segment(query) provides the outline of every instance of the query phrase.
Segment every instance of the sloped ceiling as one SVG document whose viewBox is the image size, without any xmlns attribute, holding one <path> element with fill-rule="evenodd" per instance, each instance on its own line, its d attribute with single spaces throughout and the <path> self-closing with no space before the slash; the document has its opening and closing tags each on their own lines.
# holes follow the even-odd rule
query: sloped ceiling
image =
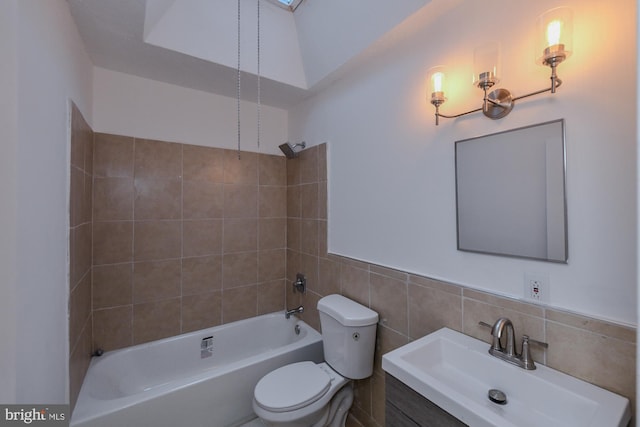
<svg viewBox="0 0 640 427">
<path fill-rule="evenodd" d="M 96 66 L 185 87 L 232 97 L 237 95 L 238 35 L 238 0 L 67 0 L 89 55 Z M 358 58 L 364 50 L 431 0 L 406 0 L 395 2 L 384 0 L 305 0 L 293 13 L 264 0 L 260 0 L 260 84 L 261 100 L 264 104 L 286 109 L 291 108 L 320 87 L 339 77 L 341 69 Z M 241 0 L 240 15 L 240 39 L 241 97 L 245 100 L 256 102 L 258 63 L 257 0 Z"/>
</svg>

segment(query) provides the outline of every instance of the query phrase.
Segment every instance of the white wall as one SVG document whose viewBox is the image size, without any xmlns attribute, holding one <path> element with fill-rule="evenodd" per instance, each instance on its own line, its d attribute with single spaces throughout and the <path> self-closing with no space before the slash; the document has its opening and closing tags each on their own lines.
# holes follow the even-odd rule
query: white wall
<svg viewBox="0 0 640 427">
<path fill-rule="evenodd" d="M 421 7 L 430 0 L 407 0 L 390 2 L 385 0 L 325 0 L 303 2 L 294 13 L 295 20 L 308 87 L 313 87 L 327 77 L 385 33 Z"/>
<path fill-rule="evenodd" d="M 2 86 L 13 86 L 8 92 L 8 103 L 3 103 L 1 113 L 10 130 L 2 145 L 2 170 L 6 163 L 13 163 L 3 173 L 3 204 L 6 190 L 9 214 L 0 216 L 3 237 L 2 250 L 9 252 L 9 258 L 1 261 L 15 263 L 8 271 L 7 281 L 3 276 L 1 301 L 8 295 L 8 304 L 14 303 L 14 309 L 1 310 L 2 336 L 2 380 L 0 384 L 0 401 L 13 401 L 21 403 L 68 403 L 68 283 L 69 175 L 68 99 L 72 99 L 89 121 L 91 116 L 91 82 L 92 66 L 85 52 L 65 0 L 5 0 L 0 9 L 2 32 L 2 52 L 16 55 L 2 66 Z M 4 369 L 14 364 L 14 372 L 5 384 Z M 13 332 L 4 333 L 5 326 L 18 328 Z M 5 26 L 5 19 L 13 20 L 12 25 Z"/>
<path fill-rule="evenodd" d="M 329 141 L 329 245 L 331 252 L 521 299 L 525 272 L 544 274 L 550 278 L 550 305 L 626 324 L 636 324 L 636 99 L 635 0 L 619 0 L 615 4 L 592 0 L 557 1 L 491 0 L 479 2 L 473 0 L 433 0 L 373 48 L 378 53 L 333 86 L 289 112 L 291 140 Z M 456 250 L 454 159 L 454 141 L 560 118 L 566 119 L 569 264 L 564 265 L 461 252 Z M 502 43 L 503 77 L 499 86 L 509 88 L 516 96 L 548 86 L 549 70 L 534 63 L 535 21 L 540 12 L 565 3 L 574 9 L 574 55 L 558 69 L 564 83 L 557 93 L 519 102 L 508 117 L 494 122 L 478 114 L 455 120 L 441 120 L 440 126 L 435 126 L 432 107 L 426 100 L 426 69 L 443 63 L 451 66 L 449 100 L 441 109 L 445 115 L 480 107 L 481 91 L 471 86 L 474 47 L 496 38 Z M 615 57 L 615 65 L 601 59 Z"/>
<path fill-rule="evenodd" d="M 232 149 L 237 148 L 237 103 L 235 99 L 186 88 L 99 68 L 94 68 L 94 80 L 93 129 L 97 132 L 110 133 L 136 137 Z M 257 144 L 257 104 L 241 101 L 241 150 L 273 154 L 282 154 L 277 146 L 287 141 L 288 118 L 285 110 L 263 105 L 261 107 L 261 119 L 260 148 Z"/>
<path fill-rule="evenodd" d="M 167 1 L 147 1 L 146 10 L 144 42 L 222 64 L 233 69 L 237 68 L 237 2 L 233 0 L 176 0 L 167 8 Z M 264 77 L 300 88 L 307 88 L 293 14 L 286 10 L 267 2 L 261 2 L 260 19 L 261 32 L 260 37 L 260 73 Z M 241 56 L 240 65 L 242 70 L 257 74 L 257 11 L 256 2 L 241 2 Z"/>
<path fill-rule="evenodd" d="M 0 403 L 14 403 L 16 399 L 16 332 L 16 254 L 15 250 L 16 240 L 15 222 L 17 205 L 16 200 L 16 179 L 17 109 L 17 76 L 16 21 L 17 9 L 15 1 L 0 2 L 0 50 L 3 59 L 0 63 L 0 91 L 3 95 L 3 101 L 0 105 L 0 138 L 3 142 L 0 146 L 0 194 L 2 198 L 0 205 L 0 259 L 0 293 L 0 340 L 3 344 L 0 354 Z"/>
</svg>

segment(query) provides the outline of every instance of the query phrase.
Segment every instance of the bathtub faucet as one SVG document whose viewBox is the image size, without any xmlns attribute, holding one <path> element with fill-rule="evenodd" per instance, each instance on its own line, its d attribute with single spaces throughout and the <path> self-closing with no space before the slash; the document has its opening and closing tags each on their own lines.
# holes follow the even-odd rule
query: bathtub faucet
<svg viewBox="0 0 640 427">
<path fill-rule="evenodd" d="M 289 319 L 292 314 L 301 313 L 305 312 L 304 311 L 304 308 L 301 304 L 300 306 L 294 309 L 288 310 L 285 311 L 285 318 L 288 319 Z"/>
</svg>

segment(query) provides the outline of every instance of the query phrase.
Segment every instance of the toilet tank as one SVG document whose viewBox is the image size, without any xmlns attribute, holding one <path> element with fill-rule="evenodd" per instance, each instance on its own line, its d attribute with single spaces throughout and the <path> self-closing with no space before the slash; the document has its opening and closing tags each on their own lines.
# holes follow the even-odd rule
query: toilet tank
<svg viewBox="0 0 640 427">
<path fill-rule="evenodd" d="M 340 295 L 330 295 L 320 299 L 317 306 L 320 318 L 325 360 L 332 368 L 345 377 L 352 379 L 363 379 L 372 375 L 378 314 L 374 311 L 358 303 Z"/>
</svg>

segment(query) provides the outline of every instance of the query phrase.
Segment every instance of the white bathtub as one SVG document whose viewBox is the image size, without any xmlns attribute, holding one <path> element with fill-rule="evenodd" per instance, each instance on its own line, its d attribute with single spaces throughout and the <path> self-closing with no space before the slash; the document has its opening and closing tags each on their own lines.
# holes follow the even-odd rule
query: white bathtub
<svg viewBox="0 0 640 427">
<path fill-rule="evenodd" d="M 297 361 L 308 360 L 321 362 L 323 357 L 321 335 L 305 323 L 293 317 L 287 320 L 282 311 L 106 353 L 92 359 L 71 418 L 71 427 L 175 427 L 179 426 L 198 427 L 222 427 L 239 425 L 253 418 L 252 401 L 254 387 L 260 378 L 275 368 Z M 203 338 L 212 337 L 212 348 L 202 350 Z M 298 325 L 300 334 L 295 334 Z"/>
</svg>

